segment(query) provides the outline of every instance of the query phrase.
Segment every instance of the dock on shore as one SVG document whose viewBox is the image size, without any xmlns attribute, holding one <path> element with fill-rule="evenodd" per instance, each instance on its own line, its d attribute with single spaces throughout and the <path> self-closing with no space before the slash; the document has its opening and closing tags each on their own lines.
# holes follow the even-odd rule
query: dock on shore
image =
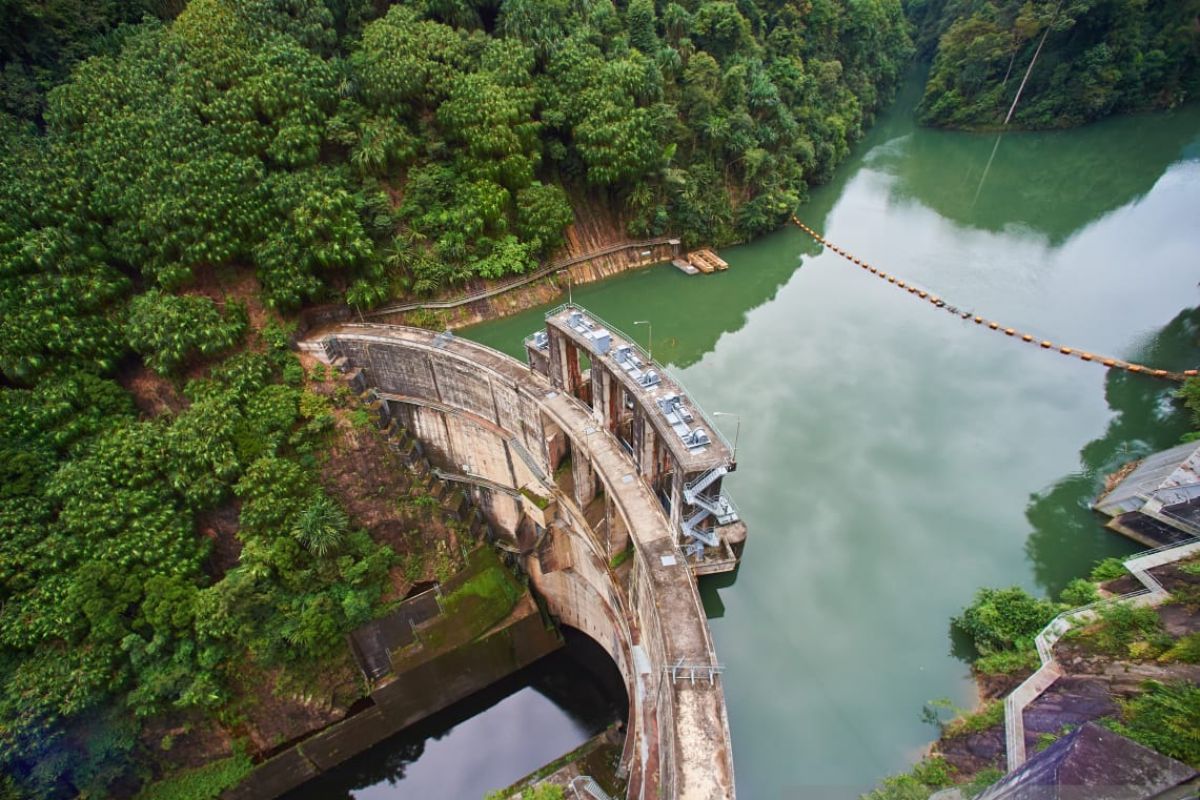
<svg viewBox="0 0 1200 800">
<path fill-rule="evenodd" d="M 674 266 L 689 275 L 693 275 L 699 272 L 707 274 L 728 269 L 728 264 L 710 249 L 705 248 L 688 252 L 686 260 L 676 259 L 671 262 Z"/>
</svg>

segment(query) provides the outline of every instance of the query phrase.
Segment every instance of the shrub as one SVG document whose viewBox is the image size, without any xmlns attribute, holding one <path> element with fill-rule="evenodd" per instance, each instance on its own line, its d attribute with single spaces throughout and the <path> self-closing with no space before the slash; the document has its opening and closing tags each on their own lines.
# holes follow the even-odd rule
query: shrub
<svg viewBox="0 0 1200 800">
<path fill-rule="evenodd" d="M 1101 608 L 1099 612 L 1100 621 L 1080 634 L 1083 639 L 1095 649 L 1102 652 L 1120 656 L 1151 657 L 1170 646 L 1170 640 L 1165 637 L 1158 615 L 1153 609 L 1135 607 L 1124 603 L 1115 603 Z M 1150 646 L 1136 647 L 1143 643 Z"/>
<path fill-rule="evenodd" d="M 934 791 L 951 785 L 954 768 L 941 757 L 934 756 L 924 759 L 912 768 L 910 772 L 885 778 L 877 789 L 862 796 L 861 800 L 926 800 Z"/>
<path fill-rule="evenodd" d="M 979 658 L 974 662 L 974 668 L 980 673 L 987 675 L 1007 675 L 1029 670 L 1035 670 L 1039 665 L 1037 650 L 1031 647 L 1020 650 L 1007 650 L 995 652 Z"/>
<path fill-rule="evenodd" d="M 1185 683 L 1166 685 L 1156 682 L 1148 682 L 1143 685 L 1144 693 L 1122 704 L 1122 721 L 1104 720 L 1108 727 L 1167 756 L 1183 761 L 1194 767 L 1200 768 L 1200 686 Z"/>
<path fill-rule="evenodd" d="M 1129 574 L 1122 560 L 1114 557 L 1110 557 L 1102 560 L 1095 565 L 1089 577 L 1091 581 L 1099 583 L 1117 579 Z"/>
<path fill-rule="evenodd" d="M 945 735 L 951 737 L 982 732 L 1002 722 L 1004 718 L 1004 705 L 1002 700 L 993 700 L 985 704 L 983 708 L 978 711 L 953 719 L 945 728 Z"/>
<path fill-rule="evenodd" d="M 1055 617 L 1059 609 L 1054 603 L 1034 598 L 1018 586 L 1005 589 L 980 589 L 973 604 L 952 620 L 952 625 L 970 637 L 979 653 L 985 655 L 1004 650 L 1029 648 L 1038 632 Z"/>
<path fill-rule="evenodd" d="M 1158 659 L 1163 662 L 1182 662 L 1192 664 L 1200 664 L 1200 632 L 1194 632 L 1179 639 Z"/>
<path fill-rule="evenodd" d="M 176 296 L 154 289 L 134 298 L 129 305 L 128 338 L 133 349 L 144 356 L 148 366 L 161 373 L 173 373 L 194 355 L 214 356 L 239 341 L 246 329 L 247 319 L 245 307 L 239 304 L 230 304 L 224 316 L 211 299 L 200 296 Z"/>
<path fill-rule="evenodd" d="M 245 754 L 238 753 L 227 758 L 203 766 L 178 773 L 148 786 L 137 795 L 137 800 L 210 800 L 219 796 L 223 791 L 236 785 L 252 770 L 253 766 L 249 758 Z"/>
<path fill-rule="evenodd" d="M 1083 579 L 1075 579 L 1070 582 L 1060 595 L 1060 601 L 1071 607 L 1078 607 L 1088 605 L 1099 599 L 1099 594 L 1096 584 L 1089 580 Z"/>
<path fill-rule="evenodd" d="M 963 795 L 968 798 L 974 798 L 1003 777 L 1004 773 L 999 769 L 992 767 L 988 767 L 979 772 L 967 783 L 962 786 Z"/>
</svg>

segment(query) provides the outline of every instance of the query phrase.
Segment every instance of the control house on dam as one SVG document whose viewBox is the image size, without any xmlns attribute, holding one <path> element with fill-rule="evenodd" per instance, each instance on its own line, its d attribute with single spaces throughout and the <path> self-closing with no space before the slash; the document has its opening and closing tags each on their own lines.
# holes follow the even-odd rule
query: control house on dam
<svg viewBox="0 0 1200 800">
<path fill-rule="evenodd" d="M 630 338 L 580 307 L 567 304 L 547 314 L 545 327 L 525 339 L 528 364 L 448 333 L 376 324 L 345 324 L 313 334 L 302 346 L 350 373 L 357 388 L 373 391 L 385 414 L 413 435 L 442 477 L 463 484 L 490 525 L 497 546 L 516 554 L 552 616 L 598 642 L 618 666 L 630 702 L 620 770 L 627 778 L 627 798 L 716 800 L 735 797 L 733 760 L 720 667 L 696 584 L 697 576 L 735 570 L 746 541 L 746 527 L 722 489 L 723 479 L 736 468 L 735 451 L 683 387 Z"/>
</svg>

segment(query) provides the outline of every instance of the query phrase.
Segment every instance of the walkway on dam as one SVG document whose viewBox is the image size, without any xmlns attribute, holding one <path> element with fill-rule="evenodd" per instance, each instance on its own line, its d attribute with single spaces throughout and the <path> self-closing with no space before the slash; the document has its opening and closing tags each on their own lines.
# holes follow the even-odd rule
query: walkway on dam
<svg viewBox="0 0 1200 800">
<path fill-rule="evenodd" d="M 336 340 L 357 345 L 365 351 L 370 383 L 385 377 L 388 370 L 376 368 L 374 350 L 379 353 L 396 346 L 424 352 L 432 362 L 450 359 L 505 384 L 536 404 L 540 411 L 567 434 L 576 453 L 588 455 L 593 469 L 627 523 L 651 596 L 636 609 L 630 609 L 635 618 L 656 615 L 663 638 L 661 649 L 641 640 L 645 663 L 638 666 L 640 680 L 646 682 L 648 692 L 658 698 L 667 690 L 672 721 L 662 733 L 672 752 L 656 754 L 663 764 L 674 766 L 674 791 L 666 796 L 710 800 L 734 797 L 733 765 L 723 689 L 705 614 L 693 574 L 676 543 L 660 504 L 647 485 L 635 473 L 634 465 L 616 439 L 596 423 L 589 407 L 567 394 L 555 391 L 546 377 L 507 355 L 470 341 L 421 329 L 365 323 L 340 325 L 326 330 L 302 346 L 309 350 L 316 341 Z M 433 399 L 449 413 L 483 421 L 477 411 L 459 409 L 440 396 Z M 501 421 L 499 409 L 493 408 L 493 419 L 485 421 L 494 429 Z M 522 439 L 519 431 L 504 431 L 514 443 Z M 662 718 L 663 699 L 651 701 Z M 376 386 L 385 393 L 397 387 Z"/>
</svg>

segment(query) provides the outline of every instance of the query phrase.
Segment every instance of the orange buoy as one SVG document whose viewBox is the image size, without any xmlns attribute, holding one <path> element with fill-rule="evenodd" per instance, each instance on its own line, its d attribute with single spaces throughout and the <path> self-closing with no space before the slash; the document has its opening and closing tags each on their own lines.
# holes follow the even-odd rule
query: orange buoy
<svg viewBox="0 0 1200 800">
<path fill-rule="evenodd" d="M 909 286 L 908 289 L 909 293 L 914 294 L 915 294 L 917 290 L 916 289 L 915 287 Z"/>
<path fill-rule="evenodd" d="M 860 264 L 862 263 L 860 259 L 856 257 L 852 259 L 855 264 Z"/>
<path fill-rule="evenodd" d="M 1040 343 L 1040 347 L 1048 349 L 1052 347 L 1052 343 L 1049 341 L 1044 340 Z"/>
<path fill-rule="evenodd" d="M 1022 339 L 1027 342 L 1030 342 L 1034 339 L 1031 335 L 1026 333 L 1022 335 Z"/>
<path fill-rule="evenodd" d="M 925 299 L 927 297 L 928 293 L 923 290 L 919 290 L 918 294 L 921 299 Z"/>
<path fill-rule="evenodd" d="M 888 276 L 888 282 L 891 283 L 896 283 L 896 278 L 893 276 Z"/>
<path fill-rule="evenodd" d="M 1157 377 L 1166 377 L 1169 373 L 1165 370 L 1161 369 L 1157 369 L 1152 373 Z"/>
<path fill-rule="evenodd" d="M 1116 366 L 1116 362 L 1112 359 L 1103 359 L 1102 364 L 1106 367 L 1111 368 Z"/>
<path fill-rule="evenodd" d="M 1073 351 L 1070 347 L 1066 346 L 1060 347 L 1060 352 L 1065 355 L 1071 355 Z"/>
<path fill-rule="evenodd" d="M 993 330 L 997 330 L 999 327 L 998 323 L 992 321 L 988 323 L 989 328 Z"/>
<path fill-rule="evenodd" d="M 1090 361 L 1094 360 L 1092 354 L 1085 352 L 1081 352 L 1079 355 L 1081 359 L 1085 361 Z"/>
<path fill-rule="evenodd" d="M 1141 365 L 1133 364 L 1127 364 L 1126 367 L 1127 371 L 1136 373 L 1140 372 L 1144 369 Z"/>
<path fill-rule="evenodd" d="M 903 280 L 899 280 L 898 282 L 897 280 L 897 286 L 900 288 L 905 288 L 906 284 Z"/>
<path fill-rule="evenodd" d="M 1192 369 L 1194 370 L 1185 370 L 1183 373 L 1184 376 L 1189 377 L 1196 377 L 1200 372 L 1200 371 Z"/>
<path fill-rule="evenodd" d="M 1016 333 L 1014 329 L 1010 328 L 1006 328 L 1004 331 L 1005 334 L 1009 336 L 1014 336 L 1015 334 Z"/>
</svg>

